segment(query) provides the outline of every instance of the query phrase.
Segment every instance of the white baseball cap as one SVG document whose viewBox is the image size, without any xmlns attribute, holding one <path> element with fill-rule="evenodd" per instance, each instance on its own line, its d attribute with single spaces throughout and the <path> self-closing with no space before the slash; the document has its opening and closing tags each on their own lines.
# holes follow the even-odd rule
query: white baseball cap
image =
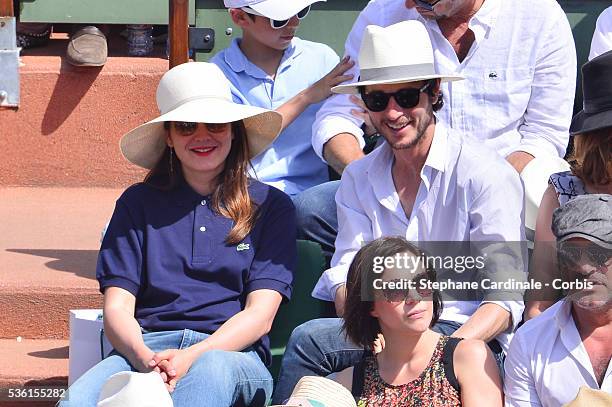
<svg viewBox="0 0 612 407">
<path fill-rule="evenodd" d="M 273 20 L 285 20 L 289 19 L 298 13 L 298 12 L 316 2 L 324 2 L 327 0 L 224 0 L 224 4 L 226 8 L 236 8 L 249 7 L 258 13 Z"/>
</svg>

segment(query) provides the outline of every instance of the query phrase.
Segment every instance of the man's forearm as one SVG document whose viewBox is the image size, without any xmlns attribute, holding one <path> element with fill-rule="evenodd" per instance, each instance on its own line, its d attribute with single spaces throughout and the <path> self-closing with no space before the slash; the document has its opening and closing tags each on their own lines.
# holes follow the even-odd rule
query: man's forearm
<svg viewBox="0 0 612 407">
<path fill-rule="evenodd" d="M 476 311 L 452 336 L 473 339 L 478 339 L 487 342 L 493 339 L 499 334 L 505 331 L 511 326 L 512 320 L 511 313 L 495 303 L 485 303 L 479 307 Z"/>
<path fill-rule="evenodd" d="M 323 154 L 326 161 L 338 174 L 342 174 L 345 167 L 351 162 L 363 157 L 364 155 L 355 136 L 349 133 L 340 133 L 326 142 L 323 149 Z"/>
</svg>

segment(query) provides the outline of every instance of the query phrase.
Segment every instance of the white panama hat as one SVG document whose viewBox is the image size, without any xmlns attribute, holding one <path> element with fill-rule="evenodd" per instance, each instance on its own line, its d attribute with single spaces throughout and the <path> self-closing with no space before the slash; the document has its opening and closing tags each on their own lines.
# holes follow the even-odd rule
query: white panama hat
<svg viewBox="0 0 612 407">
<path fill-rule="evenodd" d="M 377 84 L 391 84 L 411 82 L 435 79 L 440 79 L 444 82 L 461 80 L 465 78 L 458 75 L 448 75 L 436 73 L 433 50 L 427 30 L 421 22 L 414 20 L 410 20 L 384 27 L 373 25 L 367 26 L 362 40 L 359 55 L 360 78 L 358 82 L 341 85 L 332 88 L 332 92 L 343 94 L 358 94 L 358 87 Z"/>
<path fill-rule="evenodd" d="M 266 149 L 277 137 L 281 127 L 282 117 L 279 113 L 262 108 L 234 103 L 232 97 L 230 83 L 219 68 L 212 63 L 192 62 L 179 65 L 166 72 L 161 79 L 157 89 L 156 98 L 160 116 L 132 130 L 123 136 L 120 142 L 121 152 L 127 160 L 143 168 L 150 169 L 157 163 L 166 148 L 167 132 L 164 128 L 163 122 L 180 121 L 204 123 L 226 123 L 243 120 L 246 131 L 251 158 Z"/>
<path fill-rule="evenodd" d="M 125 371 L 114 374 L 104 383 L 98 399 L 97 407 L 126 407 L 130 406 L 147 407 L 173 407 L 173 402 L 169 393 L 159 373 L 155 372 L 144 373 Z"/>
<path fill-rule="evenodd" d="M 224 4 L 226 8 L 236 8 L 249 7 L 258 13 L 266 17 L 276 20 L 286 20 L 291 18 L 301 10 L 314 3 L 319 2 L 324 2 L 327 0 L 224 0 Z"/>
</svg>

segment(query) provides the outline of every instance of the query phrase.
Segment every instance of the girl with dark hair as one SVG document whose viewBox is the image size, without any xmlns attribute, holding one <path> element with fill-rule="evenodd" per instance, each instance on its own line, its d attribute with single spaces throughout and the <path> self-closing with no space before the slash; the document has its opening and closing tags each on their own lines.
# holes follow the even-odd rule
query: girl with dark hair
<svg viewBox="0 0 612 407">
<path fill-rule="evenodd" d="M 127 189 L 119 199 L 102 244 L 98 261 L 97 276 L 104 299 L 104 318 L 105 332 L 115 351 L 74 383 L 60 406 L 95 406 L 104 383 L 113 374 L 126 371 L 159 373 L 172 397 L 175 406 L 264 406 L 271 396 L 272 379 L 266 367 L 271 358 L 267 336 L 280 303 L 291 296 L 292 272 L 296 263 L 295 213 L 290 198 L 280 191 L 247 177 L 249 159 L 267 147 L 279 132 L 282 118 L 277 112 L 233 103 L 229 83 L 214 64 L 193 62 L 174 67 L 162 77 L 156 94 L 161 116 L 129 132 L 121 140 L 121 152 L 130 162 L 150 170 L 144 181 Z"/>
<path fill-rule="evenodd" d="M 336 379 L 352 391 L 359 405 L 364 407 L 425 406 L 502 406 L 502 396 L 500 375 L 491 352 L 483 341 L 457 338 L 441 335 L 430 329 L 436 322 L 442 310 L 442 304 L 439 291 L 433 289 L 436 278 L 434 269 L 428 266 L 428 257 L 416 247 L 400 237 L 385 237 L 373 241 L 359 250 L 349 268 L 347 283 L 347 295 L 344 317 L 344 329 L 348 337 L 355 343 L 368 349 L 377 337 L 382 334 L 383 349 L 378 353 L 368 352 L 360 363 L 339 373 Z M 421 263 L 409 261 L 382 269 L 381 265 L 390 265 L 385 259 L 396 259 L 398 255 L 423 259 Z"/>
</svg>

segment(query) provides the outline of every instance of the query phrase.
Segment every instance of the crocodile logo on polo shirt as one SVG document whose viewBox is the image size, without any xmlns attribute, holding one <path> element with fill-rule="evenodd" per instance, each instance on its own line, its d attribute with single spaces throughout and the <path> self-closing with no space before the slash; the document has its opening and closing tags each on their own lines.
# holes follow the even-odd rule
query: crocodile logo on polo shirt
<svg viewBox="0 0 612 407">
<path fill-rule="evenodd" d="M 236 250 L 239 251 L 249 250 L 250 248 L 250 244 L 243 243 L 239 243 L 241 244 L 238 244 Z"/>
</svg>

